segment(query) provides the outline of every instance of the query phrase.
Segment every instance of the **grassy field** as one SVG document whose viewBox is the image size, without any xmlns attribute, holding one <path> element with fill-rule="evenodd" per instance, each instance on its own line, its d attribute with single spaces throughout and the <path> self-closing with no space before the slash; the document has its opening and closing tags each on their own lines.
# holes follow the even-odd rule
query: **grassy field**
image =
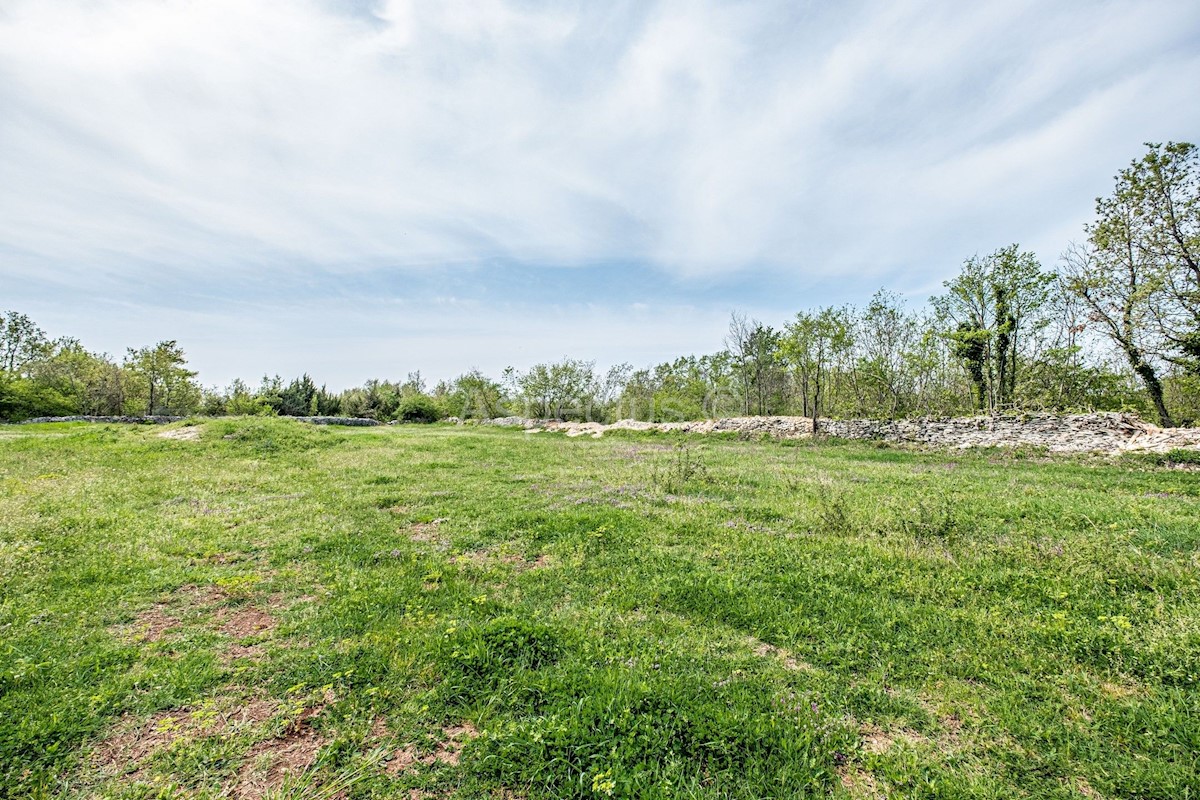
<svg viewBox="0 0 1200 800">
<path fill-rule="evenodd" d="M 0 427 L 0 797 L 665 798 L 924 797 L 955 798 L 1197 798 L 1200 791 L 1200 475 L 1139 459 L 1051 458 L 1028 452 L 930 452 L 860 443 L 765 442 L 629 434 L 598 439 L 451 427 L 326 429 L 283 420 L 231 419 L 169 430 L 80 424 Z"/>
</svg>

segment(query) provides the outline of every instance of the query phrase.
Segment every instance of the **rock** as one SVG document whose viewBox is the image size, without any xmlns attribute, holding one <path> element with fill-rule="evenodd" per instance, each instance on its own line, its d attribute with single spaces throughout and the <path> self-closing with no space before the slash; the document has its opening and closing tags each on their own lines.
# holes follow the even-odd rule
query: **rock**
<svg viewBox="0 0 1200 800">
<path fill-rule="evenodd" d="M 1130 413 L 1102 412 L 1076 415 L 1022 414 L 952 418 L 922 418 L 899 420 L 819 420 L 821 434 L 840 438 L 906 442 L 953 448 L 1031 446 L 1062 453 L 1145 451 L 1164 452 L 1173 449 L 1200 449 L 1200 429 L 1181 428 L 1159 429 Z M 693 433 L 729 432 L 747 436 L 767 436 L 775 438 L 804 438 L 813 436 L 810 418 L 790 416 L 762 417 L 755 416 L 687 422 L 654 423 L 625 419 L 608 425 L 592 422 L 545 421 L 511 416 L 487 421 L 482 424 L 559 432 L 571 437 L 588 435 L 598 438 L 607 430 L 626 430 Z"/>
<path fill-rule="evenodd" d="M 104 416 L 75 415 L 71 416 L 49 417 L 37 417 L 19 421 L 17 424 L 29 424 L 63 422 L 86 422 L 132 424 L 164 424 L 181 421 L 186 418 L 181 416 L 150 415 L 144 416 Z"/>
</svg>

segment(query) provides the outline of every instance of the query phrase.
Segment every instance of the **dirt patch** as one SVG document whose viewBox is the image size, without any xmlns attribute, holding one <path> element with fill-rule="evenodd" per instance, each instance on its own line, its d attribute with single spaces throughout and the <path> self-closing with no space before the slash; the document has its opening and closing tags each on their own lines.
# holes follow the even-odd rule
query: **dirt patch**
<svg viewBox="0 0 1200 800">
<path fill-rule="evenodd" d="M 198 708 L 185 708 L 158 712 L 145 719 L 140 719 L 128 714 L 121 718 L 105 738 L 92 749 L 91 763 L 107 775 L 128 775 L 136 779 L 144 774 L 147 763 L 156 753 L 164 751 L 176 743 L 244 728 L 263 723 L 276 713 L 278 705 L 274 700 L 256 698 L 248 701 L 232 699 L 221 705 L 204 705 Z"/>
<path fill-rule="evenodd" d="M 1074 779 L 1073 783 L 1073 787 L 1081 796 L 1095 800 L 1103 800 L 1103 796 L 1089 784 L 1086 778 L 1079 777 Z"/>
<path fill-rule="evenodd" d="M 111 629 L 117 635 L 126 640 L 134 642 L 158 642 L 182 626 L 180 616 L 192 610 L 209 606 L 222 602 L 226 595 L 219 587 L 208 587 L 202 588 L 187 584 L 173 593 L 170 601 L 155 603 L 152 607 L 139 611 L 133 623 L 118 625 Z"/>
<path fill-rule="evenodd" d="M 278 620 L 272 615 L 254 606 L 246 606 L 232 609 L 219 608 L 213 619 L 219 626 L 219 630 L 222 634 L 235 639 L 241 639 L 254 636 L 259 636 L 272 632 L 278 625 Z"/>
<path fill-rule="evenodd" d="M 416 745 L 411 744 L 394 752 L 383 769 L 389 775 L 398 775 L 417 766 L 430 766 L 437 763 L 455 765 L 459 764 L 462 748 L 471 740 L 479 736 L 479 732 L 470 722 L 464 722 L 460 725 L 443 728 L 441 732 L 440 742 L 432 752 L 422 754 Z"/>
<path fill-rule="evenodd" d="M 962 738 L 963 720 L 956 714 L 951 714 L 947 716 L 940 716 L 939 720 L 942 730 L 939 738 L 944 746 L 954 748 L 959 747 L 962 742 Z"/>
<path fill-rule="evenodd" d="M 499 559 L 504 563 L 511 565 L 516 571 L 521 572 L 529 570 L 543 569 L 551 566 L 554 562 L 554 558 L 548 554 L 542 554 L 534 559 L 530 560 L 519 554 L 508 554 Z"/>
<path fill-rule="evenodd" d="M 531 560 L 519 553 L 507 552 L 497 552 L 487 549 L 482 549 L 463 553 L 454 557 L 453 562 L 463 564 L 468 564 L 483 568 L 490 567 L 498 563 L 512 567 L 517 572 L 546 568 L 553 565 L 554 557 L 547 554 L 542 554 Z"/>
<path fill-rule="evenodd" d="M 138 614 L 133 624 L 125 629 L 126 637 L 136 642 L 145 642 L 152 643 L 160 641 L 169 633 L 178 629 L 181 624 L 180 620 L 167 612 L 167 606 L 163 604 L 157 604 L 153 607 L 145 610 Z"/>
<path fill-rule="evenodd" d="M 94 748 L 91 755 L 92 764 L 108 775 L 139 775 L 143 770 L 144 762 L 155 753 L 166 749 L 179 740 L 194 737 L 202 728 L 194 722 L 186 709 L 170 712 L 159 712 L 142 721 L 130 715 L 123 717 L 105 739 Z"/>
<path fill-rule="evenodd" d="M 444 523 L 450 521 L 446 518 L 440 518 L 424 523 L 414 523 L 408 527 L 408 537 L 414 541 L 428 543 L 440 543 L 441 539 L 437 534 L 438 528 Z"/>
<path fill-rule="evenodd" d="M 199 586 L 190 584 L 181 587 L 174 593 L 176 597 L 181 599 L 187 606 L 201 608 L 221 604 L 229 598 L 228 592 L 221 587 L 213 585 Z"/>
<path fill-rule="evenodd" d="M 843 766 L 837 770 L 842 787 L 854 798 L 885 798 L 886 794 L 881 791 L 873 775 L 858 768 Z"/>
<path fill-rule="evenodd" d="M 261 645 L 244 645 L 233 643 L 224 648 L 220 656 L 221 663 L 226 666 L 230 666 L 235 660 L 245 659 L 253 661 L 259 661 L 266 657 L 266 649 Z"/>
<path fill-rule="evenodd" d="M 1135 686 L 1108 681 L 1100 683 L 1100 688 L 1102 693 L 1109 698 L 1116 699 L 1121 699 L 1133 696 L 1138 694 L 1138 690 Z"/>
<path fill-rule="evenodd" d="M 372 723 L 368 736 L 368 741 L 371 742 L 384 740 L 391 737 L 390 730 L 384 717 L 380 716 L 375 718 Z"/>
<path fill-rule="evenodd" d="M 231 785 L 226 787 L 225 795 L 242 800 L 258 800 L 280 789 L 289 778 L 296 779 L 313 766 L 321 749 L 326 745 L 326 740 L 305 723 L 289 728 L 284 735 L 256 744 L 251 749 Z"/>
<path fill-rule="evenodd" d="M 863 751 L 870 754 L 881 754 L 901 743 L 911 746 L 927 741 L 922 735 L 910 729 L 900 728 L 887 731 L 873 725 L 862 725 L 859 731 L 862 742 Z"/>
<path fill-rule="evenodd" d="M 797 659 L 787 650 L 751 637 L 751 645 L 755 655 L 764 658 L 776 658 L 781 661 L 785 669 L 792 671 L 813 670 L 812 666 L 806 662 Z"/>
</svg>

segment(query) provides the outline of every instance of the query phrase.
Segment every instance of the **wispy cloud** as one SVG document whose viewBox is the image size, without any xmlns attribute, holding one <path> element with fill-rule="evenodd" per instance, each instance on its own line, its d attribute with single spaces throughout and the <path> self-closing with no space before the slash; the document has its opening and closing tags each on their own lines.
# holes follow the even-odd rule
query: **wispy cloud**
<svg viewBox="0 0 1200 800">
<path fill-rule="evenodd" d="M 114 297 L 142 290 L 142 308 L 171 304 L 171 294 L 222 282 L 266 303 L 280 281 L 326 289 L 328 276 L 467 271 L 500 295 L 510 267 L 648 270 L 679 283 L 666 304 L 715 303 L 705 287 L 774 282 L 804 300 L 820 300 L 817 281 L 834 276 L 916 290 L 941 280 L 964 256 L 1018 239 L 1052 259 L 1118 169 L 1148 140 L 1200 138 L 1200 5 L 1182 0 L 1127 2 L 723 2 L 536 3 L 499 0 L 208 0 L 8 1 L 0 13 L 0 254 L 15 299 L 34 304 L 57 287 L 89 281 Z M 572 302 L 607 302 L 603 286 Z"/>
</svg>

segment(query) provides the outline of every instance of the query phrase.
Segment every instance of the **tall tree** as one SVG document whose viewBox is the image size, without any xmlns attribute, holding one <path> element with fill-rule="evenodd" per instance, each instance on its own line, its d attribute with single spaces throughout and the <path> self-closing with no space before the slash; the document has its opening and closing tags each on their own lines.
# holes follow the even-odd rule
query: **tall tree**
<svg viewBox="0 0 1200 800">
<path fill-rule="evenodd" d="M 1165 145 L 1150 143 L 1146 154 L 1118 174 L 1113 198 L 1129 205 L 1131 213 L 1129 236 L 1141 259 L 1155 271 L 1160 285 L 1159 296 L 1150 307 L 1165 344 L 1163 358 L 1200 376 L 1200 151 L 1191 143 L 1170 142 Z"/>
<path fill-rule="evenodd" d="M 828 307 L 813 313 L 801 312 L 786 326 L 781 345 L 782 360 L 791 367 L 800 387 L 805 415 L 811 417 L 814 435 L 819 432 L 819 420 L 823 407 L 824 393 L 828 388 L 834 364 L 847 355 L 853 347 L 851 316 L 847 309 Z"/>
<path fill-rule="evenodd" d="M 1110 197 L 1096 202 L 1102 218 L 1088 229 L 1089 243 L 1082 245 L 1072 245 L 1063 255 L 1063 275 L 1069 289 L 1083 301 L 1091 312 L 1090 319 L 1119 349 L 1142 384 L 1162 426 L 1172 427 L 1174 422 L 1165 404 L 1163 386 L 1153 355 L 1158 345 L 1153 316 L 1153 305 L 1161 290 L 1161 279 L 1157 269 L 1145 260 L 1132 238 L 1132 209 L 1126 204 Z"/>
<path fill-rule="evenodd" d="M 726 344 L 736 364 L 742 396 L 743 413 L 767 414 L 771 411 L 775 400 L 782 387 L 782 375 L 779 365 L 779 346 L 782 336 L 771 327 L 736 312 L 731 315 Z"/>
<path fill-rule="evenodd" d="M 859 356 L 854 370 L 856 382 L 862 384 L 866 398 L 860 405 L 863 413 L 892 417 L 904 413 L 912 399 L 912 372 L 909 368 L 909 361 L 920 333 L 916 318 L 904 310 L 900 296 L 880 289 L 873 297 L 856 322 L 858 333 L 856 340 Z"/>
<path fill-rule="evenodd" d="M 1026 337 L 1045 324 L 1047 317 L 1042 313 L 1049 299 L 1053 275 L 1043 271 L 1035 256 L 1013 244 L 982 258 L 974 257 L 967 260 L 958 276 L 944 283 L 947 293 L 930 299 L 933 306 L 945 319 L 949 328 L 946 335 L 976 389 L 977 404 L 980 411 L 1014 405 L 1022 348 Z"/>
<path fill-rule="evenodd" d="M 193 410 L 200 397 L 200 388 L 193 382 L 197 373 L 186 368 L 187 361 L 184 353 L 175 340 L 164 340 L 151 347 L 128 350 L 125 366 L 133 378 L 138 392 L 145 400 L 146 414 L 167 413 L 183 413 Z"/>
<path fill-rule="evenodd" d="M 0 314 L 0 371 L 15 375 L 25 372 L 27 367 L 37 360 L 48 356 L 52 350 L 52 346 L 44 331 L 39 327 L 26 315 L 13 311 Z"/>
</svg>

